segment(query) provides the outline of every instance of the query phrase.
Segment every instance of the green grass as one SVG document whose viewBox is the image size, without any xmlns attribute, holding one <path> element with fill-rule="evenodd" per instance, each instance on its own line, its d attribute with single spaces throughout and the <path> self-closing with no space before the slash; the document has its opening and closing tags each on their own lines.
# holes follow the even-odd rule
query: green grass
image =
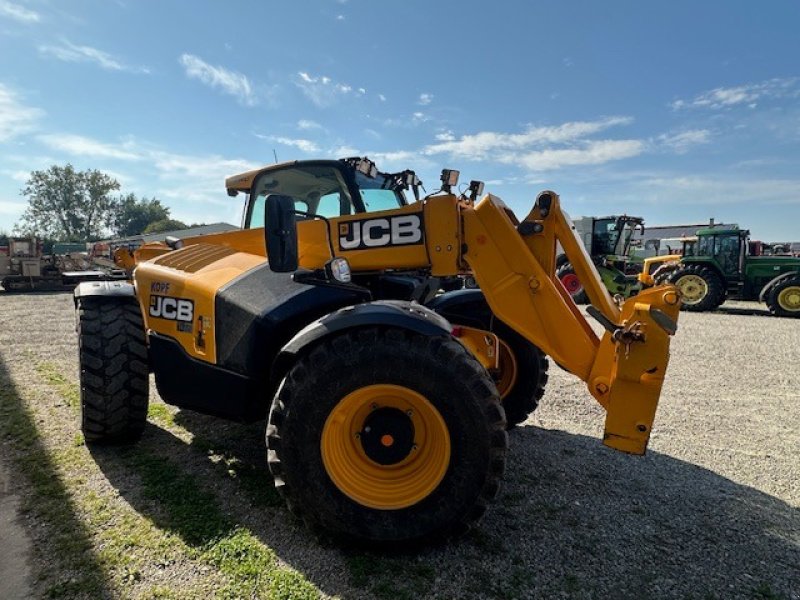
<svg viewBox="0 0 800 600">
<path fill-rule="evenodd" d="M 143 444 L 127 448 L 104 449 L 98 456 L 108 469 L 122 469 L 139 481 L 139 492 L 145 504 L 136 505 L 137 510 L 120 511 L 117 504 L 98 494 L 87 494 L 82 498 L 84 515 L 92 529 L 100 538 L 94 549 L 89 536 L 65 538 L 60 551 L 73 561 L 82 555 L 94 560 L 97 565 L 79 564 L 79 571 L 87 573 L 88 580 L 54 586 L 51 590 L 51 597 L 67 597 L 79 592 L 89 596 L 100 596 L 104 578 L 113 578 L 118 585 L 133 585 L 141 580 L 142 563 L 166 564 L 183 557 L 212 566 L 223 579 L 214 592 L 219 598 L 318 598 L 320 593 L 301 574 L 280 566 L 273 551 L 253 535 L 248 529 L 237 524 L 221 510 L 215 496 L 204 489 L 196 479 L 177 464 Z M 80 483 L 83 478 L 77 472 L 93 466 L 82 436 L 76 434 L 69 448 L 60 451 L 52 457 L 58 468 L 75 475 L 70 484 Z M 36 364 L 36 370 L 47 384 L 75 411 L 79 405 L 79 389 L 49 363 Z M 228 476 L 239 481 L 246 490 L 261 492 L 263 484 L 256 484 L 256 478 L 269 481 L 264 472 L 258 472 L 223 454 L 217 462 Z M 53 481 L 53 477 L 41 477 L 41 497 L 48 496 L 66 512 L 74 512 L 63 502 L 68 492 L 54 493 L 46 484 Z M 150 419 L 166 426 L 174 425 L 171 412 L 165 405 L 151 405 Z M 37 433 L 32 421 L 28 419 L 26 429 L 15 432 L 14 438 L 37 440 Z M 148 597 L 172 598 L 175 591 L 161 585 L 150 587 Z M 63 515 L 47 513 L 44 520 L 51 522 Z M 274 488 L 269 484 L 267 497 L 273 502 Z M 208 444 L 199 443 L 198 449 L 207 451 Z M 179 590 L 182 597 L 190 590 Z"/>
</svg>

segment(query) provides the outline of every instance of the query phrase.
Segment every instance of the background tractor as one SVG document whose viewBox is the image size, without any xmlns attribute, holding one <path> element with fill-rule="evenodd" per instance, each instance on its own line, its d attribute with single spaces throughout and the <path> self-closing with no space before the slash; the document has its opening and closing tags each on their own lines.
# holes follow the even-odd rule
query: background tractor
<svg viewBox="0 0 800 600">
<path fill-rule="evenodd" d="M 573 222 L 576 233 L 589 254 L 605 286 L 612 295 L 621 294 L 625 299 L 636 293 L 639 288 L 639 282 L 636 276 L 639 270 L 640 262 L 631 259 L 631 249 L 633 234 L 639 228 L 644 232 L 643 218 L 624 215 L 604 217 L 580 217 Z M 588 298 L 580 279 L 566 256 L 561 254 L 558 261 L 558 277 L 575 302 L 581 304 L 587 303 Z"/>
<path fill-rule="evenodd" d="M 665 260 L 649 279 L 646 274 L 652 265 L 646 267 L 641 279 L 646 284 L 656 284 L 668 279 L 681 290 L 683 309 L 694 311 L 706 311 L 715 309 L 728 299 L 765 301 L 771 313 L 781 316 L 800 316 L 800 258 L 787 255 L 761 254 L 763 244 L 749 241 L 749 231 L 736 228 L 709 228 L 699 229 L 696 238 L 688 238 L 681 257 L 670 256 L 648 259 L 654 265 Z"/>
<path fill-rule="evenodd" d="M 554 192 L 541 192 L 531 212 L 520 222 L 498 197 L 481 195 L 483 184 L 472 181 L 466 194 L 454 195 L 458 172 L 443 171 L 441 190 L 409 205 L 405 193 L 420 186 L 414 172 L 380 173 L 368 159 L 287 162 L 228 178 L 229 194 L 246 193 L 245 229 L 141 247 L 134 254 L 133 282 L 82 283 L 75 291 L 80 351 L 82 430 L 88 443 L 135 441 L 144 432 L 150 370 L 164 402 L 210 415 L 248 421 L 267 418 L 268 465 L 290 508 L 311 528 L 344 541 L 378 547 L 438 540 L 472 527 L 496 494 L 505 465 L 508 426 L 523 420 L 536 406 L 546 379 L 546 354 L 587 384 L 588 391 L 606 409 L 604 444 L 637 455 L 645 452 L 667 366 L 670 336 L 675 332 L 680 298 L 672 285 L 652 288 L 619 306 L 612 300 L 573 232 Z M 591 314 L 604 326 L 605 334 L 598 336 L 555 278 L 556 243 L 560 243 L 587 288 Z M 474 276 L 480 288 L 439 294 L 440 278 Z"/>
</svg>

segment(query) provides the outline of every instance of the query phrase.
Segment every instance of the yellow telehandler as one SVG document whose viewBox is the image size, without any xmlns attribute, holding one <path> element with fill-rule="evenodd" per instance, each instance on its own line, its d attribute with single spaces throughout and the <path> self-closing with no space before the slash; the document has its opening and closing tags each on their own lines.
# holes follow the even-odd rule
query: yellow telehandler
<svg viewBox="0 0 800 600">
<path fill-rule="evenodd" d="M 75 289 L 80 347 L 82 429 L 88 443 L 135 441 L 144 431 L 148 399 L 148 372 L 153 372 L 160 397 L 176 406 L 230 419 L 267 420 L 268 465 L 291 510 L 312 528 L 341 540 L 375 547 L 434 541 L 465 530 L 479 519 L 498 490 L 508 444 L 506 428 L 524 420 L 535 409 L 547 378 L 547 356 L 586 383 L 590 393 L 606 410 L 604 444 L 637 455 L 645 452 L 668 362 L 670 336 L 675 332 L 680 302 L 674 286 L 655 286 L 623 302 L 611 298 L 552 191 L 540 192 L 530 213 L 521 221 L 495 196 L 483 194 L 483 183 L 472 181 L 467 192 L 456 195 L 457 171 L 443 170 L 441 190 L 419 199 L 419 178 L 411 171 L 383 174 L 366 158 L 281 163 L 227 179 L 229 195 L 247 194 L 243 230 L 147 246 L 119 259 L 133 270 L 132 282 L 90 282 Z M 585 287 L 591 304 L 586 311 L 605 328 L 599 337 L 554 275 L 558 241 Z M 473 276 L 480 288 L 439 293 L 443 278 Z"/>
</svg>

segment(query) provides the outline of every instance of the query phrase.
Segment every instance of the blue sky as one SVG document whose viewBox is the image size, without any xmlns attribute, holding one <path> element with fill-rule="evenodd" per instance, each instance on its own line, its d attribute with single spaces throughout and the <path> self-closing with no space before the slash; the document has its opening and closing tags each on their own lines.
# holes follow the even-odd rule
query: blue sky
<svg viewBox="0 0 800 600">
<path fill-rule="evenodd" d="M 540 189 L 555 189 L 572 216 L 626 212 L 643 216 L 650 225 L 704 222 L 710 217 L 750 228 L 757 239 L 800 241 L 800 3 L 794 1 L 748 2 L 403 1 L 331 0 L 310 1 L 0 0 L 0 229 L 10 230 L 26 205 L 20 191 L 30 171 L 68 162 L 79 168 L 97 168 L 118 178 L 124 193 L 159 197 L 181 221 L 240 221 L 241 201 L 225 195 L 224 176 L 278 160 L 368 155 L 384 170 L 415 169 L 432 192 L 442 167 L 461 169 L 463 180 L 482 179 L 519 214 L 525 214 Z"/>
</svg>

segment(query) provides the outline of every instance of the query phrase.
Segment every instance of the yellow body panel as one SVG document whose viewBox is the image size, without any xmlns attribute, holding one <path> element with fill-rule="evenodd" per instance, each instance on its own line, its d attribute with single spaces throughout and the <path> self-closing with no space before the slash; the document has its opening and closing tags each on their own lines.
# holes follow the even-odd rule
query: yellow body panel
<svg viewBox="0 0 800 600">
<path fill-rule="evenodd" d="M 638 279 L 644 287 L 652 287 L 655 283 L 652 273 L 652 266 L 658 264 L 663 264 L 680 261 L 681 255 L 674 254 L 676 255 L 668 255 L 649 257 L 644 259 L 642 272 L 638 274 Z"/>
<path fill-rule="evenodd" d="M 179 259 L 200 249 L 219 249 L 220 245 L 196 244 L 166 254 L 153 260 L 139 264 L 135 273 L 135 280 L 138 297 L 147 329 L 170 337 L 176 340 L 190 356 L 212 363 L 216 362 L 214 301 L 219 288 L 246 272 L 264 262 L 264 257 L 240 252 L 228 253 L 191 271 L 187 270 L 178 263 Z M 193 303 L 193 318 L 186 331 L 179 328 L 185 326 L 182 321 L 152 316 L 155 297 L 189 300 Z M 161 260 L 168 264 L 160 264 Z"/>
</svg>

